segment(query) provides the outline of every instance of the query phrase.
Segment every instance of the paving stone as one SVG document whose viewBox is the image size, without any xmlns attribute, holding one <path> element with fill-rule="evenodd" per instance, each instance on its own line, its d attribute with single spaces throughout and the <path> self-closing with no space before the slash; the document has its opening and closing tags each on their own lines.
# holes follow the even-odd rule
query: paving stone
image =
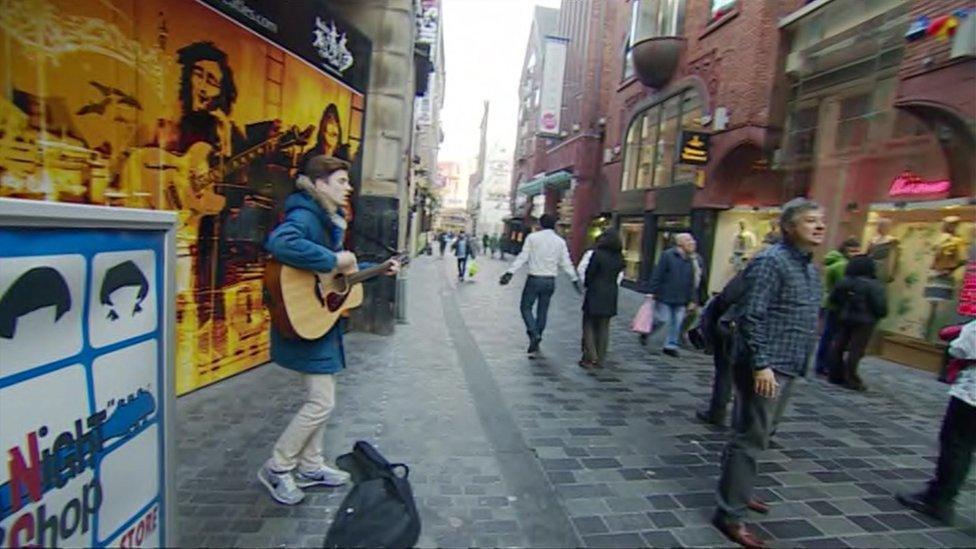
<svg viewBox="0 0 976 549">
<path fill-rule="evenodd" d="M 621 466 L 618 460 L 613 458 L 583 458 L 581 461 L 586 468 L 591 469 L 619 469 Z"/>
<path fill-rule="evenodd" d="M 846 517 L 835 516 L 829 517 L 820 517 L 808 519 L 810 523 L 825 535 L 830 536 L 843 536 L 861 534 L 865 531 L 861 526 L 853 522 Z"/>
<path fill-rule="evenodd" d="M 604 516 L 604 520 L 611 532 L 628 532 L 645 530 L 654 526 L 649 518 L 645 515 L 641 513 L 623 513 Z"/>
<path fill-rule="evenodd" d="M 764 521 L 759 524 L 777 539 L 791 539 L 808 538 L 820 536 L 824 534 L 807 520 L 799 519 L 786 519 L 788 520 L 768 521 Z"/>
<path fill-rule="evenodd" d="M 634 533 L 620 533 L 618 534 L 604 534 L 589 536 L 584 536 L 583 540 L 586 547 L 595 548 L 626 548 L 645 547 L 644 539 L 638 534 Z"/>
<path fill-rule="evenodd" d="M 641 535 L 648 546 L 655 548 L 670 548 L 680 546 L 680 543 L 676 537 L 670 531 L 664 530 L 654 530 L 650 531 L 642 532 Z"/>
<path fill-rule="evenodd" d="M 651 495 L 646 497 L 646 498 L 653 508 L 659 510 L 676 509 L 681 507 L 681 504 L 670 495 Z"/>
<path fill-rule="evenodd" d="M 606 524 L 602 518 L 598 516 L 588 516 L 584 517 L 577 517 L 572 519 L 575 526 L 581 535 L 585 536 L 595 534 L 609 533 L 609 530 Z"/>
<path fill-rule="evenodd" d="M 847 518 L 856 524 L 858 524 L 865 532 L 880 532 L 889 530 L 889 528 L 872 516 L 862 515 L 858 515 L 856 516 L 848 516 Z"/>
<path fill-rule="evenodd" d="M 841 515 L 844 513 L 826 501 L 810 501 L 806 504 L 817 511 L 820 515 L 829 516 L 834 516 Z"/>
<path fill-rule="evenodd" d="M 927 528 L 926 524 L 920 521 L 910 514 L 902 512 L 903 513 L 887 513 L 875 515 L 873 517 L 893 530 L 901 531 L 904 530 L 917 530 Z"/>
<path fill-rule="evenodd" d="M 647 513 L 648 518 L 653 522 L 656 527 L 660 529 L 680 527 L 684 526 L 683 522 L 672 512 L 666 511 L 653 511 Z"/>
<path fill-rule="evenodd" d="M 651 506 L 649 501 L 645 498 L 637 496 L 631 497 L 614 497 L 605 499 L 606 503 L 611 510 L 615 512 L 622 513 L 639 512 L 649 510 Z"/>
</svg>

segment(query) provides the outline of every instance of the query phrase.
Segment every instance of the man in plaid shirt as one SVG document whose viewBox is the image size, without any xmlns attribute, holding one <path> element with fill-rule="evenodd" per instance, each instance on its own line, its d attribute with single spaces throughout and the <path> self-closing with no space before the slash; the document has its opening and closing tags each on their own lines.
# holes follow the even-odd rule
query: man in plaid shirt
<svg viewBox="0 0 976 549">
<path fill-rule="evenodd" d="M 813 249 L 823 242 L 825 234 L 824 214 L 818 204 L 805 198 L 797 198 L 784 205 L 780 221 L 783 241 L 766 249 L 754 258 L 745 271 L 747 290 L 740 302 L 735 305 L 736 333 L 733 368 L 738 399 L 733 424 L 735 432 L 723 453 L 722 470 L 717 491 L 717 508 L 713 522 L 729 539 L 746 547 L 765 547 L 764 542 L 749 531 L 742 521 L 748 509 L 763 513 L 770 511 L 768 505 L 752 497 L 758 456 L 768 445 L 770 435 L 785 406 L 795 377 L 806 375 L 807 364 L 815 345 L 818 314 L 822 292 L 820 275 L 812 261 Z"/>
</svg>

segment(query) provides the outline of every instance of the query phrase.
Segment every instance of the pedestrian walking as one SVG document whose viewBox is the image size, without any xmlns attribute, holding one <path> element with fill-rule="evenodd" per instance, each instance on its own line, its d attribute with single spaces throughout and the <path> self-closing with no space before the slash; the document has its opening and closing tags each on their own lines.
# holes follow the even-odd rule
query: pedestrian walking
<svg viewBox="0 0 976 549">
<path fill-rule="evenodd" d="M 582 292 L 577 273 L 572 264 L 566 242 L 555 231 L 556 217 L 545 213 L 540 219 L 541 229 L 532 233 L 525 238 L 521 252 L 500 279 L 500 284 L 507 285 L 515 273 L 523 266 L 528 265 L 528 276 L 521 296 L 520 309 L 529 339 L 528 355 L 535 356 L 540 350 L 540 346 L 547 322 L 548 310 L 551 298 L 555 290 L 556 278 L 560 269 L 568 275 L 577 291 Z"/>
<path fill-rule="evenodd" d="M 769 438 L 785 408 L 795 377 L 804 375 L 816 341 L 816 327 L 822 292 L 820 276 L 812 261 L 813 250 L 823 242 L 825 231 L 824 214 L 818 204 L 805 198 L 797 198 L 784 205 L 780 221 L 782 241 L 759 253 L 744 271 L 746 290 L 736 308 L 735 348 L 733 370 L 736 398 L 734 432 L 723 453 L 722 467 L 717 490 L 717 507 L 712 523 L 732 541 L 747 547 L 766 547 L 765 543 L 748 529 L 743 522 L 747 509 L 763 513 L 768 512 L 769 505 L 753 497 L 758 457 L 768 446 Z"/>
<path fill-rule="evenodd" d="M 483 253 L 488 253 L 490 249 L 490 235 L 486 232 L 482 237 L 482 248 L 481 248 Z"/>
<path fill-rule="evenodd" d="M 950 397 L 941 428 L 939 439 L 940 449 L 934 477 L 929 481 L 926 489 L 916 494 L 901 493 L 896 498 L 905 506 L 947 524 L 952 524 L 955 500 L 962 488 L 969 473 L 976 444 L 976 321 L 970 321 L 962 329 L 959 335 L 949 346 L 949 353 L 953 360 L 962 362 L 960 370 L 949 391 Z"/>
<path fill-rule="evenodd" d="M 257 476 L 276 502 L 288 505 L 299 504 L 305 497 L 302 489 L 318 485 L 339 486 L 349 481 L 349 474 L 326 464 L 323 452 L 324 436 L 327 421 L 335 405 L 335 375 L 346 367 L 343 349 L 343 323 L 339 322 L 324 336 L 315 340 L 288 339 L 273 328 L 271 332 L 271 360 L 279 365 L 301 373 L 305 393 L 302 406 L 274 445 L 271 458 L 262 465 Z M 295 268 L 319 272 L 354 272 L 357 268 L 357 256 L 342 248 L 346 224 L 342 207 L 352 190 L 348 175 L 349 163 L 322 154 L 309 159 L 296 183 L 296 191 L 285 201 L 286 219 L 270 234 L 265 247 L 277 261 Z M 394 275 L 400 267 L 395 264 L 387 274 Z"/>
<path fill-rule="evenodd" d="M 452 250 L 457 260 L 458 276 L 458 281 L 463 283 L 466 275 L 468 260 L 476 256 L 474 241 L 466 235 L 465 231 L 461 230 L 457 238 L 452 245 Z"/>
<path fill-rule="evenodd" d="M 491 258 L 494 258 L 496 253 L 499 251 L 500 245 L 500 237 L 498 233 L 494 233 L 490 238 L 489 242 Z"/>
<path fill-rule="evenodd" d="M 832 311 L 835 315 L 835 332 L 830 350 L 829 370 L 831 382 L 858 391 L 865 391 L 866 387 L 857 372 L 858 365 L 864 354 L 878 321 L 887 315 L 887 299 L 884 286 L 876 277 L 876 263 L 872 258 L 865 256 L 855 256 L 848 262 L 844 278 L 838 283 L 829 297 Z"/>
<path fill-rule="evenodd" d="M 448 237 L 445 232 L 441 232 L 438 236 L 438 240 L 440 252 L 440 257 L 443 258 L 445 254 L 445 252 L 448 242 Z"/>
<path fill-rule="evenodd" d="M 661 257 L 655 268 L 647 289 L 647 294 L 657 301 L 656 315 L 668 329 L 662 352 L 677 358 L 683 323 L 686 313 L 698 303 L 698 293 L 704 278 L 704 269 L 701 261 L 696 252 L 697 244 L 693 236 L 687 233 L 680 233 L 675 238 L 675 245 L 662 253 Z M 647 335 L 641 334 L 641 342 L 646 344 Z"/>
<path fill-rule="evenodd" d="M 826 254 L 823 261 L 824 267 L 824 303 L 821 311 L 823 323 L 822 332 L 815 359 L 815 372 L 820 375 L 827 375 L 829 371 L 829 356 L 837 325 L 836 314 L 830 301 L 830 297 L 836 285 L 843 277 L 850 258 L 859 253 L 860 241 L 852 237 L 845 240 L 837 250 L 832 250 Z"/>
<path fill-rule="evenodd" d="M 734 305 L 741 300 L 747 287 L 744 271 L 739 271 L 721 292 L 709 300 L 703 308 L 700 316 L 699 327 L 705 348 L 712 353 L 714 371 L 712 392 L 707 409 L 696 411 L 696 418 L 703 422 L 719 426 L 724 426 L 733 386 L 732 356 L 733 316 L 735 310 Z"/>
<path fill-rule="evenodd" d="M 608 229 L 599 236 L 586 264 L 583 280 L 585 291 L 583 306 L 583 334 L 584 352 L 579 365 L 584 368 L 601 368 L 605 365 L 609 341 L 610 319 L 617 314 L 618 297 L 620 278 L 624 265 L 621 240 L 616 230 Z"/>
</svg>

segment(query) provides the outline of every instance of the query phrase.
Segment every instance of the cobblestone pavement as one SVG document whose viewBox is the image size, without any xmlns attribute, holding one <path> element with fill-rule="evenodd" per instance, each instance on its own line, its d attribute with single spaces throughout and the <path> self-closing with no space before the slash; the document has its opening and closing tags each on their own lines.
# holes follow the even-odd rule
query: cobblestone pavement
<svg viewBox="0 0 976 549">
<path fill-rule="evenodd" d="M 422 546 L 639 547 L 728 545 L 710 523 L 719 455 L 729 432 L 697 423 L 692 415 L 710 391 L 711 369 L 708 357 L 686 353 L 676 360 L 640 346 L 626 328 L 642 297 L 625 290 L 611 336 L 611 366 L 595 375 L 578 368 L 580 300 L 562 280 L 553 302 L 541 360 L 529 360 L 517 306 L 523 276 L 504 289 L 496 281 L 505 264 L 484 258 L 476 281 L 458 285 L 452 277 L 453 261 L 420 257 L 408 272 L 408 320 L 391 338 L 351 333 L 347 338 L 348 370 L 339 376 L 338 404 L 325 439 L 331 458 L 348 451 L 358 438 L 373 441 L 391 460 L 408 462 L 423 521 Z M 973 547 L 976 543 L 973 525 L 976 491 L 971 478 L 957 510 L 961 524 L 949 529 L 901 507 L 892 497 L 899 490 L 919 488 L 932 473 L 938 428 L 947 400 L 946 387 L 927 374 L 870 358 L 863 367 L 869 393 L 851 393 L 812 378 L 799 384 L 771 448 L 761 461 L 760 494 L 774 505 L 769 517 L 753 517 L 760 532 L 784 547 Z M 312 489 L 302 506 L 286 507 L 275 504 L 256 480 L 256 472 L 300 401 L 298 374 L 268 365 L 183 397 L 177 401 L 179 542 L 181 546 L 319 546 L 345 490 Z"/>
</svg>

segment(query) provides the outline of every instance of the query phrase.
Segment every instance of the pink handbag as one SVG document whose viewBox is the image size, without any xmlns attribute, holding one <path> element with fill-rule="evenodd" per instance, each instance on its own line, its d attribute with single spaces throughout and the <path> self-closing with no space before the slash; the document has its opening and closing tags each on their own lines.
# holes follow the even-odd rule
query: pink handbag
<svg viewBox="0 0 976 549">
<path fill-rule="evenodd" d="M 647 296 L 634 317 L 632 322 L 631 331 L 643 334 L 649 334 L 652 332 L 654 311 L 654 301 L 652 297 Z"/>
</svg>

